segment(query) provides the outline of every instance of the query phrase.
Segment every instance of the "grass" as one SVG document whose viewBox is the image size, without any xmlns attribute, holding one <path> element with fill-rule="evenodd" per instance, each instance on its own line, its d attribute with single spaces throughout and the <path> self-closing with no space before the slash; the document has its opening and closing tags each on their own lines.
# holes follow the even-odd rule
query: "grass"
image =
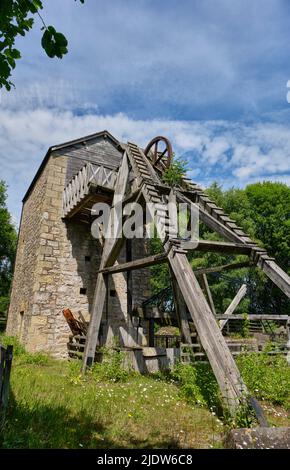
<svg viewBox="0 0 290 470">
<path fill-rule="evenodd" d="M 160 377 L 145 377 L 134 373 L 116 374 L 119 358 L 102 368 L 98 364 L 83 380 L 79 374 L 80 363 L 53 360 L 42 354 L 33 355 L 26 353 L 17 345 L 13 362 L 11 381 L 11 394 L 2 443 L 2 448 L 192 448 L 220 447 L 222 424 L 209 410 L 189 403 L 180 396 L 180 387 L 171 379 L 165 380 Z"/>
<path fill-rule="evenodd" d="M 229 423 L 217 416 L 221 409 L 218 387 L 209 366 L 205 364 L 178 366 L 173 373 L 166 376 L 144 376 L 121 369 L 122 354 L 107 353 L 104 364 L 96 364 L 83 380 L 79 372 L 81 364 L 77 361 L 70 362 L 53 360 L 43 354 L 29 354 L 14 340 L 14 355 L 11 380 L 11 394 L 2 443 L 2 448 L 198 448 L 221 447 L 224 431 L 228 429 Z M 290 369 L 284 358 L 270 357 L 263 354 L 252 354 L 238 357 L 238 364 L 248 388 L 261 402 L 271 425 L 289 425 L 289 410 Z M 12 343 L 10 338 L 0 338 L 2 343 Z"/>
</svg>

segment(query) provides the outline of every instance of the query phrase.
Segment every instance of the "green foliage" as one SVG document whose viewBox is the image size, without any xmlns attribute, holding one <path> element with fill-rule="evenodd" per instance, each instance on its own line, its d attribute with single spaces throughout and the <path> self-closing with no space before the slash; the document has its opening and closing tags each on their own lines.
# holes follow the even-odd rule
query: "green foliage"
<svg viewBox="0 0 290 470">
<path fill-rule="evenodd" d="M 41 45 L 49 57 L 55 57 L 62 58 L 67 52 L 67 40 L 63 34 L 56 31 L 53 26 L 46 26 L 39 12 L 43 7 L 43 1 L 37 0 L 1 0 L 0 5 L 0 88 L 4 87 L 9 91 L 14 84 L 9 80 L 13 70 L 16 66 L 16 60 L 21 59 L 21 54 L 19 50 L 15 48 L 15 42 L 18 36 L 23 36 L 32 29 L 34 22 L 34 17 L 37 13 L 41 20 L 43 25 L 41 29 L 44 30 Z M 85 0 L 80 0 L 82 4 Z"/>
<path fill-rule="evenodd" d="M 181 184 L 183 178 L 186 172 L 186 170 L 187 162 L 184 160 L 180 158 L 174 158 L 172 163 L 169 168 L 165 171 L 162 177 L 162 181 L 166 184 L 173 187 L 178 185 Z"/>
<path fill-rule="evenodd" d="M 270 256 L 274 256 L 281 267 L 290 273 L 289 261 L 290 257 L 290 189 L 287 185 L 280 183 L 264 182 L 250 185 L 243 189 L 232 188 L 225 191 L 215 182 L 205 191 L 231 218 L 235 220 L 252 239 L 267 249 Z M 272 282 L 266 278 L 263 272 L 256 268 L 244 269 L 246 268 L 227 272 L 226 276 L 220 275 L 209 275 L 208 277 L 216 308 L 219 313 L 223 313 L 235 295 L 239 287 L 245 282 L 248 287 L 248 294 L 237 308 L 236 313 L 275 313 L 284 314 L 288 312 L 290 307 L 290 302 Z M 244 257 L 223 256 L 211 253 L 203 254 L 198 253 L 192 255 L 192 267 L 219 265 L 238 261 L 245 261 Z M 200 238 L 218 240 L 217 236 L 201 224 L 200 231 Z"/>
<path fill-rule="evenodd" d="M 124 352 L 118 350 L 112 349 L 102 348 L 102 362 L 98 363 L 97 361 L 91 369 L 91 373 L 96 381 L 101 382 L 107 382 L 105 381 L 114 382 L 125 382 L 132 373 L 124 368 L 124 363 L 125 357 Z"/>
<path fill-rule="evenodd" d="M 48 359 L 48 364 L 24 363 L 20 356 L 15 356 L 13 360 L 11 379 L 11 392 L 2 443 L 2 448 L 47 448 L 51 449 L 64 448 L 76 449 L 87 448 L 97 449 L 120 448 L 170 448 L 185 447 L 189 448 L 208 447 L 221 444 L 220 434 L 222 427 L 218 421 L 206 408 L 194 407 L 180 398 L 178 386 L 171 381 L 158 380 L 137 374 L 129 375 L 126 381 L 115 382 L 110 380 L 100 381 L 99 376 L 94 373 L 87 374 L 84 379 L 80 375 L 81 361 L 58 361 Z"/>
<path fill-rule="evenodd" d="M 47 55 L 51 58 L 57 57 L 62 58 L 68 51 L 67 47 L 68 43 L 67 39 L 65 37 L 62 33 L 58 33 L 53 26 L 48 26 L 45 31 L 42 38 L 41 44 Z"/>
<path fill-rule="evenodd" d="M 209 364 L 196 362 L 195 364 L 178 364 L 173 371 L 172 376 L 179 384 L 181 397 L 192 403 L 208 407 L 222 417 L 224 423 L 231 427 L 248 427 L 252 425 L 256 425 L 256 418 L 253 410 L 249 407 L 247 397 L 245 397 L 244 404 L 241 404 L 234 418 L 230 416 L 229 412 L 222 407 L 221 395 L 215 378 Z M 237 363 L 242 375 L 243 379 L 247 386 L 250 393 L 260 400 L 269 402 L 274 405 L 278 405 L 283 406 L 286 410 L 290 410 L 290 397 L 289 393 L 290 381 L 290 369 L 284 356 L 274 357 L 270 356 L 266 353 L 272 347 L 270 343 L 263 353 L 252 353 L 239 355 L 237 359 Z"/>
<path fill-rule="evenodd" d="M 173 378 L 179 382 L 181 396 L 190 402 L 198 404 L 201 406 L 207 406 L 213 409 L 221 409 L 221 404 L 218 386 L 210 365 L 206 363 L 186 364 L 180 363 L 176 365 L 172 374 Z"/>
<path fill-rule="evenodd" d="M 250 335 L 250 321 L 247 313 L 246 312 L 242 314 L 243 318 L 242 333 L 242 335 L 244 338 L 248 338 Z"/>
<path fill-rule="evenodd" d="M 162 264 L 153 266 L 150 267 L 150 284 L 153 294 L 157 293 L 161 290 L 169 285 L 170 281 L 170 276 L 169 269 L 167 263 Z M 151 254 L 158 254 L 163 252 L 163 246 L 161 240 L 156 236 L 149 239 L 149 248 Z"/>
<path fill-rule="evenodd" d="M 268 401 L 274 404 L 282 405 L 289 410 L 290 408 L 290 396 L 289 392 L 290 386 L 290 368 L 284 356 L 274 357 L 267 355 L 267 349 L 266 349 L 264 353 L 257 353 L 245 354 L 238 356 L 237 363 L 241 371 L 244 380 L 250 391 L 259 399 Z M 267 347 L 271 349 L 271 344 Z"/>
<path fill-rule="evenodd" d="M 16 231 L 11 219 L 11 217 L 6 206 L 6 201 L 7 195 L 6 190 L 6 186 L 3 181 L 0 180 L 0 317 L 5 317 L 7 312 L 9 301 L 9 293 L 12 277 L 13 264 L 15 255 L 17 239 Z"/>
<path fill-rule="evenodd" d="M 0 333 L 0 344 L 5 347 L 9 345 L 13 345 L 13 360 L 17 359 L 17 364 L 28 364 L 43 365 L 47 365 L 50 361 L 49 356 L 43 353 L 30 353 L 26 351 L 23 345 L 19 342 L 18 338 L 12 336 L 8 336 Z"/>
</svg>

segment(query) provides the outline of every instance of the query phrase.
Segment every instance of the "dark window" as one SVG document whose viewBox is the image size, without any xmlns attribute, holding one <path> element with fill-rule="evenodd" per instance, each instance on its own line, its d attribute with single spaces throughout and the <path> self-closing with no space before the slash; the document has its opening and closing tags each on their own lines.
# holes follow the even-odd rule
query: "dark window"
<svg viewBox="0 0 290 470">
<path fill-rule="evenodd" d="M 85 256 L 85 262 L 90 262 L 91 261 L 91 257 L 89 256 Z"/>
<path fill-rule="evenodd" d="M 87 291 L 87 289 L 85 288 L 80 288 L 80 293 L 81 295 L 85 295 Z"/>
<path fill-rule="evenodd" d="M 116 290 L 112 289 L 110 291 L 110 296 L 112 297 L 116 297 Z"/>
</svg>

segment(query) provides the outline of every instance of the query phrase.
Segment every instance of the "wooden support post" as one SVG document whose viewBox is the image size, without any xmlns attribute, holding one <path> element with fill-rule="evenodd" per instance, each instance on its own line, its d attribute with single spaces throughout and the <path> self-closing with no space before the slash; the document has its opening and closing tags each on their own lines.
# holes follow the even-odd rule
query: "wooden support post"
<svg viewBox="0 0 290 470">
<path fill-rule="evenodd" d="M 221 390 L 222 395 L 226 405 L 232 414 L 235 414 L 238 406 L 243 400 L 243 395 L 247 390 L 237 367 L 224 338 L 219 328 L 194 274 L 185 254 L 171 250 L 168 255 L 170 264 L 175 275 L 181 291 L 194 323 L 203 348 L 206 353 Z"/>
<path fill-rule="evenodd" d="M 218 266 L 206 268 L 198 268 L 193 271 L 196 276 L 204 274 L 209 274 L 224 271 L 235 269 L 239 269 L 247 267 L 250 267 L 251 265 L 249 261 L 245 261 L 247 262 L 233 263 Z"/>
<path fill-rule="evenodd" d="M 160 254 L 154 255 L 120 264 L 117 264 L 113 266 L 104 268 L 98 271 L 107 274 L 112 274 L 139 269 L 159 264 L 168 262 L 167 255 L 165 252 Z"/>
<path fill-rule="evenodd" d="M 133 301 L 132 294 L 132 286 L 133 288 L 132 279 L 132 271 L 127 271 L 126 275 L 127 293 L 127 312 L 130 319 L 132 316 Z M 126 239 L 126 262 L 132 262 L 132 240 L 130 239 Z"/>
<path fill-rule="evenodd" d="M 239 304 L 246 294 L 247 292 L 247 285 L 245 284 L 243 284 L 234 298 L 230 304 L 227 309 L 224 313 L 226 315 L 232 315 L 235 310 Z M 220 321 L 220 329 L 222 330 L 227 323 L 228 321 L 228 317 L 227 319 Z"/>
<path fill-rule="evenodd" d="M 4 423 L 5 414 L 8 403 L 9 396 L 10 382 L 10 376 L 12 364 L 13 352 L 13 347 L 14 346 L 10 345 L 5 348 L 0 345 L 0 436 Z"/>
<path fill-rule="evenodd" d="M 257 264 L 272 281 L 275 284 L 281 289 L 288 298 L 290 298 L 290 277 L 277 265 L 275 261 L 271 260 L 263 259 L 263 255 L 260 256 Z"/>
<path fill-rule="evenodd" d="M 154 336 L 155 338 L 154 323 L 154 318 L 150 318 L 149 321 L 149 347 L 154 347 L 155 345 Z"/>
<path fill-rule="evenodd" d="M 286 324 L 287 333 L 288 339 L 286 346 L 288 351 L 287 352 L 287 360 L 289 367 L 290 365 L 290 321 L 289 318 Z"/>
<path fill-rule="evenodd" d="M 213 314 L 216 315 L 215 305 L 214 304 L 211 292 L 209 286 L 206 274 L 205 273 L 200 276 L 202 281 L 203 286 L 205 290 L 206 296 L 207 298 Z"/>
<path fill-rule="evenodd" d="M 211 229 L 215 231 L 226 240 L 236 243 L 240 244 L 244 244 L 242 237 L 236 234 L 232 229 L 227 227 L 221 222 L 215 218 L 199 205 L 199 217 L 201 221 Z M 192 204 L 192 201 L 179 191 L 178 194 L 178 199 L 189 204 Z"/>
<path fill-rule="evenodd" d="M 182 341 L 188 344 L 192 344 L 190 329 L 188 319 L 187 311 L 187 307 L 181 292 L 173 271 L 171 270 L 171 276 L 173 293 L 176 313 L 177 318 L 181 332 L 182 337 Z"/>
<path fill-rule="evenodd" d="M 210 252 L 216 252 L 226 254 L 237 254 L 246 255 L 250 256 L 252 251 L 252 247 L 245 244 L 213 241 L 205 240 L 193 241 L 181 241 L 177 239 L 173 239 L 172 242 L 182 249 L 187 250 L 192 250 Z"/>
<path fill-rule="evenodd" d="M 97 279 L 88 331 L 83 359 L 83 366 L 82 371 L 85 372 L 86 368 L 91 366 L 94 360 L 96 347 L 98 343 L 99 330 L 107 293 L 107 288 L 103 273 L 99 273 Z M 113 224 L 113 221 L 121 224 L 123 219 L 114 221 L 114 212 L 116 204 L 120 204 L 121 201 L 125 194 L 129 173 L 129 168 L 126 151 L 123 158 L 118 174 L 115 189 L 115 193 L 111 210 L 109 225 Z M 118 226 L 115 232 L 118 238 L 106 238 L 104 245 L 100 266 L 101 269 L 114 263 L 120 251 L 123 244 L 123 239 L 118 236 Z"/>
</svg>

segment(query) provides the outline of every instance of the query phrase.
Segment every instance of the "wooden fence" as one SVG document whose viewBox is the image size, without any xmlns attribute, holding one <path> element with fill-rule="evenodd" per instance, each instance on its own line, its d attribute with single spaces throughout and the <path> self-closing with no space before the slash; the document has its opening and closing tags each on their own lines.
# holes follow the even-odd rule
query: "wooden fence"
<svg viewBox="0 0 290 470">
<path fill-rule="evenodd" d="M 4 422 L 5 412 L 7 407 L 9 395 L 9 391 L 10 375 L 12 363 L 13 351 L 13 346 L 8 346 L 5 348 L 0 344 L 0 430 L 2 427 Z"/>
</svg>

